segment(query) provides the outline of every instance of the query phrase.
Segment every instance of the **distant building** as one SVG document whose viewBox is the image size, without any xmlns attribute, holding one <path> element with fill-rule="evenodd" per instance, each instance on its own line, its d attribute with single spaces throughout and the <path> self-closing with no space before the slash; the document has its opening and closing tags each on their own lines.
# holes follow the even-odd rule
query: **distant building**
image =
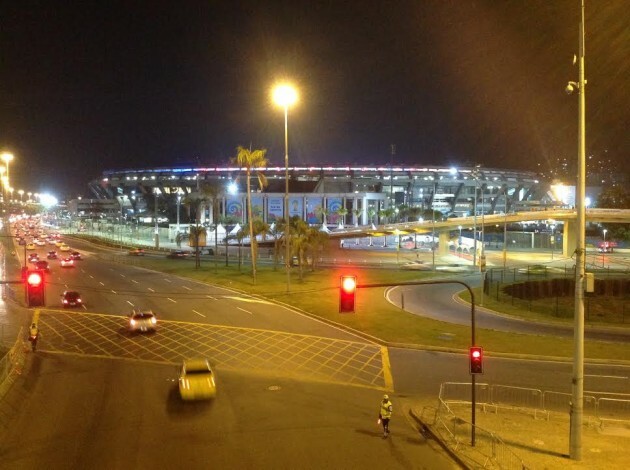
<svg viewBox="0 0 630 470">
<path fill-rule="evenodd" d="M 547 181 L 540 180 L 536 173 L 510 170 L 471 167 L 454 169 L 445 167 L 293 167 L 289 168 L 289 215 L 301 217 L 310 224 L 321 224 L 324 212 L 328 224 L 341 223 L 339 209 L 347 210 L 344 223 L 349 224 L 379 223 L 385 210 L 416 208 L 415 213 L 433 208 L 447 216 L 465 216 L 475 212 L 489 214 L 557 204 Z M 119 212 L 123 206 L 125 216 L 140 216 L 153 213 L 159 205 L 161 212 L 173 214 L 188 197 L 207 184 L 217 186 L 221 192 L 217 205 L 221 217 L 230 217 L 238 222 L 246 223 L 246 193 L 245 170 L 233 167 L 151 168 L 105 171 L 100 179 L 88 183 L 97 200 L 114 201 Z M 285 167 L 271 167 L 261 169 L 270 184 L 259 192 L 256 179 L 252 176 L 252 208 L 255 216 L 270 224 L 284 215 Z M 201 220 L 212 220 L 212 204 L 207 203 Z"/>
</svg>

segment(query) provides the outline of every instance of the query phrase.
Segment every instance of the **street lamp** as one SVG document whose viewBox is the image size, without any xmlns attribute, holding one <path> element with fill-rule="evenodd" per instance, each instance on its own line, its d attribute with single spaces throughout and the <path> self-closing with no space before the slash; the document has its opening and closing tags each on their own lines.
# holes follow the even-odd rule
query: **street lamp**
<svg viewBox="0 0 630 470">
<path fill-rule="evenodd" d="M 23 200 L 24 190 L 20 189 L 19 191 L 18 189 L 18 193 L 20 197 L 20 204 L 24 203 L 23 202 Z"/>
<path fill-rule="evenodd" d="M 12 154 L 8 152 L 4 152 L 1 156 L 2 161 L 4 161 L 6 168 L 6 173 L 7 181 L 9 178 L 9 164 L 14 158 L 13 154 Z"/>
<path fill-rule="evenodd" d="M 582 459 L 582 447 L 584 368 L 584 298 L 585 276 L 585 179 L 586 153 L 585 102 L 585 49 L 584 45 L 585 35 L 585 2 L 581 0 L 581 19 L 579 29 L 578 72 L 578 82 L 569 82 L 564 90 L 569 94 L 577 89 L 579 98 L 578 121 L 578 165 L 576 191 L 576 234 L 577 246 L 575 252 L 574 334 L 573 368 L 572 373 L 572 396 L 570 410 L 570 458 L 578 461 Z"/>
<path fill-rule="evenodd" d="M 551 246 L 551 257 L 552 261 L 554 259 L 555 239 L 555 230 L 556 226 L 554 222 L 550 225 L 551 231 L 552 229 Z"/>
<path fill-rule="evenodd" d="M 606 237 L 607 229 L 603 229 L 603 236 L 602 263 L 602 267 L 605 267 L 605 253 L 607 252 Z"/>
<path fill-rule="evenodd" d="M 177 197 L 177 236 L 180 232 L 180 212 L 181 198 L 182 198 L 181 194 L 178 194 Z"/>
<path fill-rule="evenodd" d="M 287 292 L 290 292 L 290 270 L 291 266 L 290 245 L 290 227 L 289 204 L 289 181 L 288 138 L 288 108 L 297 102 L 298 96 L 296 89 L 292 86 L 288 84 L 280 84 L 275 87 L 273 91 L 273 99 L 276 104 L 284 108 L 285 148 L 285 205 L 284 209 L 286 222 L 285 223 L 285 261 L 287 277 Z"/>
</svg>

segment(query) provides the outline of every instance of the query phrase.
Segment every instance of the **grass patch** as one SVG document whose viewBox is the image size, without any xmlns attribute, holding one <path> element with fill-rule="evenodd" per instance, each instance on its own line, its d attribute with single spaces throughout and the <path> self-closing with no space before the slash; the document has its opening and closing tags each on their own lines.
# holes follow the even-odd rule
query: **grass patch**
<svg viewBox="0 0 630 470">
<path fill-rule="evenodd" d="M 355 314 L 339 314 L 338 309 L 340 275 L 352 273 L 357 275 L 359 284 L 376 283 L 390 283 L 431 279 L 432 273 L 378 269 L 344 268 L 318 269 L 314 272 L 305 270 L 301 281 L 296 268 L 292 269 L 290 294 L 286 290 L 286 273 L 283 266 L 276 270 L 270 265 L 258 265 L 257 282 L 253 284 L 250 265 L 243 265 L 240 270 L 232 258 L 227 268 L 223 259 L 218 263 L 204 259 L 200 269 L 195 269 L 193 260 L 171 260 L 147 257 L 132 259 L 121 256 L 121 261 L 159 271 L 198 280 L 206 283 L 232 288 L 288 304 L 320 317 L 360 331 L 388 342 L 452 348 L 466 350 L 470 345 L 470 327 L 443 322 L 414 315 L 393 306 L 384 297 L 384 288 L 358 289 Z M 573 339 L 502 332 L 477 328 L 477 342 L 489 351 L 518 354 L 532 354 L 561 357 L 572 357 Z M 597 342 L 586 340 L 585 353 L 589 359 L 617 359 L 630 358 L 630 344 Z M 521 309 L 514 308 L 513 314 L 534 319 L 538 318 L 528 315 Z M 484 306 L 491 308 L 490 299 L 485 295 Z M 475 292 L 478 300 L 481 292 Z M 467 292 L 461 296 L 466 300 Z"/>
</svg>

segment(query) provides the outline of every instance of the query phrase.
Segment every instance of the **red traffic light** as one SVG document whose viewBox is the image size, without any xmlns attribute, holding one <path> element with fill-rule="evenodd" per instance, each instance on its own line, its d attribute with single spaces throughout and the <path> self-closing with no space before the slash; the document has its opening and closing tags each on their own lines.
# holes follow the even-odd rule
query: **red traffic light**
<svg viewBox="0 0 630 470">
<path fill-rule="evenodd" d="M 344 291 L 349 293 L 354 291 L 356 288 L 356 277 L 354 276 L 342 276 L 341 281 L 341 286 Z"/>
<path fill-rule="evenodd" d="M 474 346 L 470 348 L 470 374 L 483 374 L 483 347 Z"/>
<path fill-rule="evenodd" d="M 341 276 L 340 288 L 340 292 L 339 313 L 351 313 L 355 311 L 355 305 L 356 287 L 357 285 L 356 280 L 356 276 L 344 275 L 346 276 Z"/>
<path fill-rule="evenodd" d="M 29 272 L 27 278 L 27 283 L 31 286 L 35 287 L 39 286 L 42 282 L 43 281 L 42 276 L 39 272 Z"/>
</svg>

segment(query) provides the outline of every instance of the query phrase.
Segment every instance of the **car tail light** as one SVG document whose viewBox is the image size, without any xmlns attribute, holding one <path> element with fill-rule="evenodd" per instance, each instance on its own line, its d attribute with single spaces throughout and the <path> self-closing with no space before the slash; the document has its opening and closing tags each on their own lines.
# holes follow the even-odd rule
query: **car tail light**
<svg viewBox="0 0 630 470">
<path fill-rule="evenodd" d="M 67 304 L 68 302 L 67 298 L 66 300 L 65 298 L 63 301 L 64 304 Z"/>
</svg>

